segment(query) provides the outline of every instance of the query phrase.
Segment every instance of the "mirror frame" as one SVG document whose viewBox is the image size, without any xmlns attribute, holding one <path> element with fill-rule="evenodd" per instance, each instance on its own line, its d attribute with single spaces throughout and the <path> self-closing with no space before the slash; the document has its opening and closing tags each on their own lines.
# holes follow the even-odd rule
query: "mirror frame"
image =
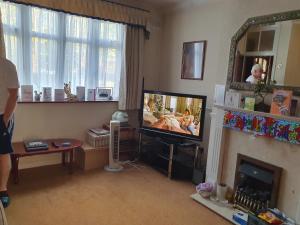
<svg viewBox="0 0 300 225">
<path fill-rule="evenodd" d="M 294 11 L 290 11 L 286 12 L 267 15 L 249 18 L 240 28 L 231 39 L 231 45 L 230 50 L 228 70 L 226 86 L 226 90 L 233 89 L 238 90 L 249 91 L 253 91 L 255 86 L 254 84 L 239 82 L 233 82 L 233 77 L 235 57 L 238 42 L 251 26 L 256 25 L 272 23 L 290 20 L 300 19 L 300 10 L 296 10 Z M 300 87 L 299 87 L 276 85 L 275 88 L 287 90 L 292 90 L 295 96 L 300 96 Z"/>
</svg>

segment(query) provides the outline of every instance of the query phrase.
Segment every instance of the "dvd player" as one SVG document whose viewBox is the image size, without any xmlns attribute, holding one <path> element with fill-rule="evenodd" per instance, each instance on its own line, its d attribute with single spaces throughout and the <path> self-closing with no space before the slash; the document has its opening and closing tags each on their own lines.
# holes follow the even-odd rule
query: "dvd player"
<svg viewBox="0 0 300 225">
<path fill-rule="evenodd" d="M 24 141 L 25 150 L 28 152 L 39 151 L 44 150 L 48 150 L 49 147 L 47 142 L 42 141 L 38 140 L 39 141 Z"/>
</svg>

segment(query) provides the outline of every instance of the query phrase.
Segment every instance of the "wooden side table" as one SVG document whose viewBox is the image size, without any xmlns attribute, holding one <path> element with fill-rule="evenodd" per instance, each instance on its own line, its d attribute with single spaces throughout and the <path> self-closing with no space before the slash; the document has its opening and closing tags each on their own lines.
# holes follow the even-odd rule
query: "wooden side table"
<svg viewBox="0 0 300 225">
<path fill-rule="evenodd" d="M 74 139 L 50 139 L 48 140 L 42 140 L 46 142 L 47 142 L 49 147 L 48 150 L 41 150 L 29 152 L 26 151 L 24 144 L 24 142 L 19 142 L 13 143 L 13 147 L 14 151 L 11 155 L 12 165 L 12 171 L 13 179 L 15 184 L 19 183 L 19 162 L 20 158 L 24 157 L 28 157 L 38 155 L 50 154 L 55 153 L 62 153 L 62 165 L 65 166 L 66 164 L 66 155 L 68 152 L 69 156 L 69 173 L 72 174 L 73 172 L 73 158 L 74 150 L 82 145 L 81 141 Z M 71 144 L 70 146 L 66 147 L 56 147 L 52 144 L 55 142 L 70 142 Z"/>
</svg>

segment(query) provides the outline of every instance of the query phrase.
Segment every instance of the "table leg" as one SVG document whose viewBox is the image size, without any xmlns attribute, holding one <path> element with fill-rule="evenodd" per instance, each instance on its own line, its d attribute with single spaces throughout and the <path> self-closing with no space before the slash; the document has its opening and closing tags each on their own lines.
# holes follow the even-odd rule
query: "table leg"
<svg viewBox="0 0 300 225">
<path fill-rule="evenodd" d="M 11 155 L 12 169 L 13 180 L 15 184 L 18 184 L 19 182 L 19 172 L 18 168 L 19 162 L 19 158 L 17 156 L 13 155 Z"/>
<path fill-rule="evenodd" d="M 173 161 L 174 149 L 174 145 L 172 144 L 170 144 L 169 149 L 169 157 L 168 172 L 168 178 L 171 179 L 172 177 Z"/>
<path fill-rule="evenodd" d="M 66 164 L 66 152 L 62 152 L 62 165 L 65 166 Z"/>
<path fill-rule="evenodd" d="M 73 172 L 73 157 L 74 149 L 72 149 L 71 151 L 70 149 L 69 156 L 69 173 L 72 174 Z"/>
</svg>

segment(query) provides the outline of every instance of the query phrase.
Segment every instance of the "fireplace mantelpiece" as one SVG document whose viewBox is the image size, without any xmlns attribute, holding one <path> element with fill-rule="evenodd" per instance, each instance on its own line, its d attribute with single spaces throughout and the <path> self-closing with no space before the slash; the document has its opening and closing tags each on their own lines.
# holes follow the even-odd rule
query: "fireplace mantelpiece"
<svg viewBox="0 0 300 225">
<path fill-rule="evenodd" d="M 288 117 L 284 116 L 282 117 L 275 115 L 245 110 L 235 109 L 228 109 L 224 108 L 225 112 L 224 119 L 224 127 L 234 129 L 245 132 L 252 133 L 256 135 L 275 139 L 281 141 L 287 142 L 293 144 L 300 144 L 300 122 L 297 117 Z"/>
<path fill-rule="evenodd" d="M 278 207 L 283 210 L 286 214 L 292 218 L 296 218 L 298 210 L 300 213 L 300 180 L 294 178 L 299 176 L 300 166 L 300 152 L 299 145 L 289 144 L 285 142 L 281 142 L 270 138 L 260 138 L 250 133 L 242 132 L 231 129 L 224 128 L 223 123 L 225 112 L 228 108 L 214 106 L 210 114 L 211 118 L 211 123 L 207 163 L 206 182 L 218 183 L 223 182 L 233 189 L 234 183 L 237 155 L 239 153 L 277 166 L 283 168 L 283 170 L 278 199 Z M 300 119 L 295 117 L 285 117 L 258 112 L 251 112 L 260 115 L 266 115 L 281 119 L 290 119 L 290 121 L 300 121 Z"/>
<path fill-rule="evenodd" d="M 217 183 L 220 179 L 221 172 L 222 168 L 223 154 L 221 150 L 223 142 L 223 128 L 225 127 L 253 134 L 256 136 L 263 136 L 281 141 L 284 141 L 293 144 L 300 144 L 300 117 L 293 117 L 278 115 L 262 112 L 246 110 L 239 108 L 232 108 L 219 105 L 215 105 L 210 113 L 211 119 L 211 124 L 209 144 L 207 159 L 206 175 L 206 179 L 208 182 Z M 239 122 L 246 123 L 243 121 L 242 115 L 247 115 L 248 119 L 251 123 L 250 126 L 238 124 Z M 268 130 L 264 130 L 261 126 L 263 122 L 260 121 L 266 121 L 272 123 Z M 253 127 L 253 120 L 251 121 L 251 118 L 261 122 L 259 124 Z M 233 116 L 232 120 L 224 117 L 227 115 Z M 293 131 L 284 131 L 288 127 Z M 277 128 L 278 132 L 273 131 Z"/>
<path fill-rule="evenodd" d="M 278 115 L 264 112 L 257 111 L 253 111 L 240 108 L 226 107 L 228 106 L 218 105 L 214 105 L 215 108 L 221 109 L 225 111 L 231 111 L 240 112 L 248 114 L 251 114 L 264 117 L 269 117 L 274 119 L 287 121 L 300 123 L 300 117 L 295 117 L 282 115 Z"/>
</svg>

